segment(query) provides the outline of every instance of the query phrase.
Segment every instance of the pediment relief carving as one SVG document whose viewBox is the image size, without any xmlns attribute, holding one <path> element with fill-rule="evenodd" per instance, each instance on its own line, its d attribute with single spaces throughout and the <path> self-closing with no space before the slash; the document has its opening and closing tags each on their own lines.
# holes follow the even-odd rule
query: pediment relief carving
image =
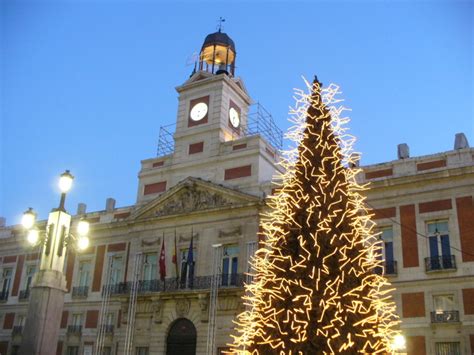
<svg viewBox="0 0 474 355">
<path fill-rule="evenodd" d="M 160 206 L 157 207 L 154 212 L 154 216 L 161 216 L 175 214 L 188 213 L 193 211 L 209 209 L 232 205 L 232 201 L 218 193 L 205 190 L 197 189 L 196 186 L 187 186 L 176 194 L 172 196 Z"/>
<path fill-rule="evenodd" d="M 173 187 L 165 193 L 142 208 L 135 213 L 134 217 L 140 219 L 173 215 L 187 214 L 198 211 L 202 211 L 223 208 L 251 203 L 259 203 L 261 202 L 259 197 L 236 191 L 220 185 L 194 178 L 189 177 Z"/>
</svg>

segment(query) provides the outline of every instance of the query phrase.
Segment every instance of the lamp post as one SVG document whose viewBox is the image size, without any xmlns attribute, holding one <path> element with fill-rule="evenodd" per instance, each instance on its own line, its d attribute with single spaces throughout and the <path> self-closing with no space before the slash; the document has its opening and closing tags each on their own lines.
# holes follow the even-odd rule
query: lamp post
<svg viewBox="0 0 474 355">
<path fill-rule="evenodd" d="M 41 245 L 40 268 L 33 281 L 31 289 L 27 316 L 20 349 L 20 354 L 28 355 L 55 354 L 57 348 L 59 329 L 64 302 L 64 295 L 66 291 L 66 280 L 63 273 L 66 250 L 71 247 L 79 249 L 86 249 L 89 243 L 88 237 L 89 225 L 87 221 L 81 219 L 77 225 L 77 235 L 70 234 L 71 216 L 65 211 L 65 201 L 67 192 L 71 189 L 74 178 L 67 169 L 59 178 L 59 187 L 61 191 L 61 195 L 59 207 L 52 210 L 49 214 L 45 231 L 39 231 L 35 225 L 36 214 L 31 207 L 23 214 L 22 223 L 27 232 L 27 241 L 31 246 Z"/>
</svg>

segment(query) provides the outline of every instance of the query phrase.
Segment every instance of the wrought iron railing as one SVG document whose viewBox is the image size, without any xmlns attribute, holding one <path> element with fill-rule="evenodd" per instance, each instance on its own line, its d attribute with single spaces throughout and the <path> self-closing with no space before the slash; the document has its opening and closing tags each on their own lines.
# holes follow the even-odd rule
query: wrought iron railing
<svg viewBox="0 0 474 355">
<path fill-rule="evenodd" d="M 431 312 L 431 322 L 434 323 L 444 323 L 459 322 L 459 311 L 437 311 L 435 312 Z"/>
<path fill-rule="evenodd" d="M 393 260 L 389 261 L 385 261 L 383 265 L 375 268 L 375 273 L 379 274 L 380 275 L 384 274 L 387 275 L 397 275 L 397 261 Z"/>
<path fill-rule="evenodd" d="M 21 334 L 23 330 L 23 326 L 21 325 L 15 325 L 17 326 L 13 326 L 12 332 L 12 336 L 20 335 Z"/>
<path fill-rule="evenodd" d="M 80 334 L 82 331 L 82 325 L 68 325 L 67 329 L 67 333 L 70 334 Z"/>
<path fill-rule="evenodd" d="M 20 290 L 19 295 L 19 299 L 20 301 L 25 300 L 27 300 L 29 297 L 30 293 L 30 289 L 25 289 L 27 290 Z"/>
<path fill-rule="evenodd" d="M 178 278 L 168 278 L 164 280 L 140 280 L 138 283 L 138 293 L 140 294 L 154 292 L 170 292 L 191 290 L 210 289 L 211 287 L 212 275 L 207 276 L 196 276 L 191 279 L 182 280 Z M 236 287 L 243 287 L 245 279 L 246 279 L 244 274 L 225 274 L 220 275 L 219 288 Z M 122 283 L 107 285 L 104 286 L 102 292 L 109 290 L 111 294 L 119 295 L 120 294 L 128 294 L 131 290 L 132 282 L 122 282 Z"/>
<path fill-rule="evenodd" d="M 429 257 L 425 258 L 425 268 L 427 272 L 432 271 L 447 270 L 451 270 L 456 269 L 456 265 L 455 256 L 453 255 L 444 255 L 446 256 Z"/>
<path fill-rule="evenodd" d="M 1 292 L 0 293 L 0 301 L 6 301 L 8 300 L 9 292 L 10 291 L 3 291 Z"/>
<path fill-rule="evenodd" d="M 88 292 L 89 288 L 88 286 L 77 286 L 72 288 L 72 297 L 79 298 L 84 298 L 88 296 Z"/>
</svg>

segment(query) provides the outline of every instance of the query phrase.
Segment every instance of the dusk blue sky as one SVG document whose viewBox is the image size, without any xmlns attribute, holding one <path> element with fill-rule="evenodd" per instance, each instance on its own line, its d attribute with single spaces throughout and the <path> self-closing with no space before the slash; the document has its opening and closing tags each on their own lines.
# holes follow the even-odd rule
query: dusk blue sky
<svg viewBox="0 0 474 355">
<path fill-rule="evenodd" d="M 465 132 L 470 143 L 474 144 L 473 79 L 474 7 L 472 1 L 363 1 L 251 2 L 223 1 L 219 2 L 105 1 L 17 1 L 5 0 L 0 2 L 0 216 L 6 216 L 8 225 L 18 223 L 23 211 L 30 206 L 37 210 L 41 219 L 59 202 L 56 176 L 68 168 L 76 176 L 75 184 L 66 201 L 67 208 L 75 213 L 78 201 L 86 203 L 89 211 L 104 209 L 106 197 L 115 197 L 118 207 L 135 203 L 140 160 L 155 156 L 159 127 L 176 122 L 177 94 L 174 88 L 184 82 L 192 71 L 186 60 L 200 48 L 206 35 L 216 30 L 217 20 L 222 15 L 226 20 L 224 30 L 236 42 L 237 56 L 236 74 L 242 77 L 253 99 L 262 103 L 283 130 L 288 128 L 287 115 L 288 107 L 293 104 L 293 88 L 303 88 L 302 75 L 310 79 L 316 74 L 324 84 L 335 83 L 341 86 L 346 106 L 351 108 L 351 133 L 357 136 L 356 150 L 361 152 L 363 165 L 395 160 L 397 143 L 408 143 L 412 156 L 419 156 L 453 149 L 454 133 Z"/>
</svg>

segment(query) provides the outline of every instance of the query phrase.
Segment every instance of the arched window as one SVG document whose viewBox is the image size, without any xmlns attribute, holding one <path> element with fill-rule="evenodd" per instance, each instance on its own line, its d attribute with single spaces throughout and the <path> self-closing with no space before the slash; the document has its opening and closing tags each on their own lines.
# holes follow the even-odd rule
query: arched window
<svg viewBox="0 0 474 355">
<path fill-rule="evenodd" d="M 171 326 L 168 333 L 167 340 L 166 355 L 196 355 L 196 342 L 197 334 L 196 329 L 193 323 L 189 320 L 184 318 L 180 318 L 175 321 Z"/>
</svg>

